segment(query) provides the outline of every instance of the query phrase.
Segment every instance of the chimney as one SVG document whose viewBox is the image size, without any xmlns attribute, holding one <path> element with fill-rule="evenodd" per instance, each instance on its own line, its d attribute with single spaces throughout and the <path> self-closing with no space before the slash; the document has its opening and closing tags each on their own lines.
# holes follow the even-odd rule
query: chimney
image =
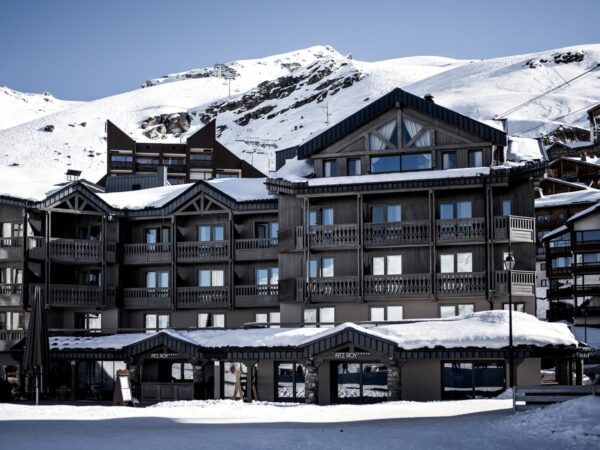
<svg viewBox="0 0 600 450">
<path fill-rule="evenodd" d="M 431 103 L 435 103 L 434 100 L 434 96 L 431 94 L 426 94 L 424 97 L 425 100 Z"/>
<path fill-rule="evenodd" d="M 65 174 L 67 177 L 67 181 L 77 181 L 79 178 L 81 174 L 81 171 L 79 170 L 72 169 L 68 169 L 66 173 Z"/>
</svg>

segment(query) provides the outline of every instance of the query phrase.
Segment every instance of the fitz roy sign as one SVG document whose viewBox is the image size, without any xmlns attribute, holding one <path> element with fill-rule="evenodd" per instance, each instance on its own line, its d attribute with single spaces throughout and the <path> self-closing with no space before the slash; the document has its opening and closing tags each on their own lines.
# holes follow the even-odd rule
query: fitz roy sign
<svg viewBox="0 0 600 450">
<path fill-rule="evenodd" d="M 177 358 L 180 356 L 179 353 L 153 353 L 149 356 L 151 356 L 151 359 L 170 359 Z"/>
<path fill-rule="evenodd" d="M 363 357 L 367 357 L 371 356 L 371 352 L 337 352 L 333 355 L 335 359 L 355 359 Z"/>
</svg>

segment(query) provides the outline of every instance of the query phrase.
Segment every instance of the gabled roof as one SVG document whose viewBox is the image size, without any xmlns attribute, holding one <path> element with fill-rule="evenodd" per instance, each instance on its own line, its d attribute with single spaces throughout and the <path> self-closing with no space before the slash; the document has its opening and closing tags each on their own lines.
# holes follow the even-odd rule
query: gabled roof
<svg viewBox="0 0 600 450">
<path fill-rule="evenodd" d="M 579 221 L 592 215 L 600 213 L 600 203 L 596 203 L 588 208 L 581 211 L 575 214 L 568 219 L 565 224 L 545 234 L 542 238 L 542 240 L 546 240 L 563 234 L 567 231 L 571 230 L 574 224 Z"/>
<path fill-rule="evenodd" d="M 393 108 L 400 107 L 410 107 L 424 114 L 447 123 L 463 130 L 495 145 L 507 146 L 507 135 L 502 131 L 417 96 L 409 93 L 399 88 L 396 88 L 350 116 L 311 139 L 296 147 L 282 150 L 283 154 L 293 157 L 292 153 L 296 153 L 299 159 L 305 159 L 322 150 Z"/>
</svg>

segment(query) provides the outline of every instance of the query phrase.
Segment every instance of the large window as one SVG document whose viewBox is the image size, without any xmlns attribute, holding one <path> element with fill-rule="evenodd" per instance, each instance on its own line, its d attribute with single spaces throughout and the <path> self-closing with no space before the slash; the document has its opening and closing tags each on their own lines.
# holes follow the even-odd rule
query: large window
<svg viewBox="0 0 600 450">
<path fill-rule="evenodd" d="M 150 289 L 161 288 L 169 288 L 169 272 L 165 271 L 150 271 L 146 273 L 146 288 Z"/>
<path fill-rule="evenodd" d="M 304 401 L 305 395 L 305 369 L 304 365 L 296 363 L 276 363 L 276 367 L 275 371 L 276 377 L 275 383 L 277 388 L 276 393 L 276 401 L 295 401 L 299 402 Z"/>
<path fill-rule="evenodd" d="M 431 134 L 429 130 L 422 132 L 418 138 L 411 143 L 411 141 L 417 137 L 424 127 L 422 124 L 406 117 L 403 117 L 402 122 L 402 140 L 403 146 L 420 147 L 426 147 L 431 146 Z"/>
<path fill-rule="evenodd" d="M 387 366 L 375 363 L 353 363 L 341 362 L 337 364 L 337 379 L 336 402 L 350 402 L 367 403 L 381 401 L 387 399 Z"/>
<path fill-rule="evenodd" d="M 269 328 L 280 328 L 280 312 L 272 312 L 266 313 L 255 313 L 255 321 L 256 323 L 268 325 Z"/>
<path fill-rule="evenodd" d="M 278 238 L 278 222 L 274 221 L 275 222 L 259 222 L 255 224 L 255 232 L 256 238 L 260 239 L 273 238 Z"/>
<path fill-rule="evenodd" d="M 308 218 L 310 226 L 319 225 L 334 225 L 334 209 L 331 207 L 324 207 L 322 208 L 314 208 L 309 211 L 309 216 Z"/>
<path fill-rule="evenodd" d="M 439 206 L 439 210 L 440 220 L 463 219 L 467 219 L 472 218 L 472 201 L 458 201 L 456 202 L 440 202 Z"/>
<path fill-rule="evenodd" d="M 571 247 L 571 242 L 570 235 L 571 234 L 567 233 L 552 239 L 549 242 L 549 247 L 552 248 L 558 248 Z"/>
<path fill-rule="evenodd" d="M 191 363 L 176 362 L 171 364 L 171 382 L 192 381 L 193 379 L 193 367 Z"/>
<path fill-rule="evenodd" d="M 304 311 L 304 318 L 303 322 L 305 327 L 320 327 L 327 328 L 335 326 L 335 307 L 321 307 L 319 308 L 306 308 Z"/>
<path fill-rule="evenodd" d="M 225 313 L 198 313 L 198 328 L 225 328 Z"/>
<path fill-rule="evenodd" d="M 440 318 L 449 318 L 474 313 L 474 304 L 456 304 L 454 305 L 440 305 Z"/>
<path fill-rule="evenodd" d="M 224 240 L 224 225 L 198 225 L 198 241 L 220 241 Z"/>
<path fill-rule="evenodd" d="M 220 270 L 200 269 L 198 272 L 198 287 L 220 287 L 224 286 L 224 270 Z"/>
<path fill-rule="evenodd" d="M 388 205 L 377 205 L 373 206 L 371 210 L 372 214 L 372 222 L 375 223 L 400 222 L 402 219 L 402 212 L 401 205 L 395 204 Z"/>
<path fill-rule="evenodd" d="M 443 273 L 468 272 L 472 272 L 472 252 L 461 252 L 454 254 L 444 254 L 440 255 L 440 272 Z"/>
<path fill-rule="evenodd" d="M 398 147 L 398 136 L 396 119 L 394 119 L 370 133 L 369 134 L 369 149 L 372 151 L 379 151 L 399 148 Z"/>
<path fill-rule="evenodd" d="M 586 230 L 584 231 L 577 231 L 576 234 L 576 242 L 581 243 L 600 242 L 600 230 Z"/>
<path fill-rule="evenodd" d="M 278 266 L 266 268 L 256 268 L 256 284 L 260 286 L 277 285 L 279 280 Z"/>
<path fill-rule="evenodd" d="M 403 306 L 384 306 L 380 307 L 370 307 L 370 321 L 375 322 L 395 321 L 399 321 L 403 320 Z"/>
<path fill-rule="evenodd" d="M 554 268 L 570 268 L 572 265 L 572 259 L 571 255 L 566 257 L 556 257 L 551 259 L 551 267 Z"/>
<path fill-rule="evenodd" d="M 491 362 L 489 361 L 450 361 L 442 363 L 443 373 L 442 377 L 443 399 L 450 400 L 461 399 L 488 398 L 497 396 L 505 389 L 506 383 L 504 362 L 500 361 Z"/>
<path fill-rule="evenodd" d="M 431 153 L 419 153 L 413 154 L 395 155 L 371 157 L 371 173 L 380 173 L 404 171 L 410 171 L 431 169 Z"/>
<path fill-rule="evenodd" d="M 309 278 L 319 278 L 334 277 L 334 258 L 328 257 L 323 257 L 321 258 L 311 259 L 309 262 Z"/>
<path fill-rule="evenodd" d="M 166 243 L 170 242 L 170 227 L 156 227 L 154 228 L 150 228 L 146 229 L 145 237 L 146 241 L 145 242 L 149 244 Z"/>
<path fill-rule="evenodd" d="M 576 254 L 576 261 L 578 266 L 593 266 L 600 267 L 600 253 L 596 252 L 591 253 L 580 253 Z"/>
<path fill-rule="evenodd" d="M 170 324 L 170 318 L 169 314 L 157 314 L 154 313 L 150 314 L 145 314 L 145 324 L 146 332 L 149 333 L 162 329 L 169 328 Z"/>
<path fill-rule="evenodd" d="M 24 326 L 23 317 L 23 312 L 0 311 L 0 330 L 23 330 L 23 324 Z"/>
<path fill-rule="evenodd" d="M 378 256 L 372 258 L 372 275 L 397 275 L 402 274 L 402 255 L 388 255 L 386 256 Z"/>
</svg>

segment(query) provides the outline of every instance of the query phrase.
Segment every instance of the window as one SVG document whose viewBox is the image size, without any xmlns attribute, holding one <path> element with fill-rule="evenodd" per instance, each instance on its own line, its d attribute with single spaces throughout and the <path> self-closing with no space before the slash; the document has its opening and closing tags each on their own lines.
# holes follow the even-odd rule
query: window
<svg viewBox="0 0 600 450">
<path fill-rule="evenodd" d="M 511 214 L 511 200 L 509 199 L 504 199 L 502 202 L 502 215 L 505 216 L 510 216 Z"/>
<path fill-rule="evenodd" d="M 398 132 L 396 119 L 394 119 L 380 127 L 373 132 L 369 134 L 369 149 L 372 151 L 378 151 L 398 148 Z"/>
<path fill-rule="evenodd" d="M 198 241 L 204 242 L 213 241 L 220 241 L 224 240 L 224 225 L 199 225 L 197 230 L 198 237 Z"/>
<path fill-rule="evenodd" d="M 385 400 L 387 396 L 387 368 L 384 364 L 372 363 L 353 363 L 341 362 L 336 364 L 337 380 L 336 379 L 337 388 L 334 392 L 336 401 L 341 402 L 356 403 L 354 402 L 369 403 Z"/>
<path fill-rule="evenodd" d="M 225 313 L 198 313 L 198 328 L 225 328 Z"/>
<path fill-rule="evenodd" d="M 170 324 L 170 318 L 169 314 L 145 314 L 145 322 L 146 332 L 148 333 L 162 329 L 169 328 Z"/>
<path fill-rule="evenodd" d="M 573 257 L 570 256 L 566 257 L 556 257 L 551 259 L 551 266 L 553 269 L 560 268 L 570 268 L 572 265 L 572 258 Z"/>
<path fill-rule="evenodd" d="M 150 228 L 146 229 L 145 240 L 146 238 L 146 243 L 150 244 L 161 243 L 166 243 L 170 242 L 170 227 L 157 227 L 155 228 Z"/>
<path fill-rule="evenodd" d="M 213 178 L 211 169 L 207 171 L 191 171 L 190 174 L 190 179 L 191 181 L 204 180 L 209 180 Z"/>
<path fill-rule="evenodd" d="M 309 277 L 313 278 L 334 277 L 334 258 L 328 257 L 323 257 L 316 259 L 311 259 L 309 262 Z"/>
<path fill-rule="evenodd" d="M 442 168 L 445 169 L 454 169 L 458 167 L 457 161 L 457 157 L 456 152 L 445 152 L 443 153 L 442 154 Z"/>
<path fill-rule="evenodd" d="M 441 363 L 443 370 L 442 375 L 443 399 L 448 400 L 483 398 L 491 398 L 497 396 L 505 389 L 506 383 L 504 362 L 500 361 L 495 362 L 491 361 L 463 362 L 459 361 L 450 361 Z"/>
<path fill-rule="evenodd" d="M 24 330 L 23 323 L 23 312 L 0 311 L 0 330 Z"/>
<path fill-rule="evenodd" d="M 256 238 L 261 239 L 274 239 L 278 237 L 278 222 L 259 222 L 255 224 L 255 234 Z"/>
<path fill-rule="evenodd" d="M 97 331 L 101 330 L 102 317 L 101 313 L 77 313 L 75 316 L 75 328 L 80 329 L 84 329 L 90 331 Z"/>
<path fill-rule="evenodd" d="M 333 177 L 337 176 L 336 164 L 336 160 L 324 160 L 323 163 L 323 173 L 324 177 Z"/>
<path fill-rule="evenodd" d="M 198 287 L 220 287 L 224 286 L 224 270 L 217 270 L 200 269 L 198 272 Z"/>
<path fill-rule="evenodd" d="M 404 117 L 402 120 L 402 142 L 403 146 L 407 146 L 411 140 L 415 138 L 419 133 L 424 128 L 423 125 L 411 119 Z M 410 145 L 416 147 L 426 147 L 431 146 L 431 137 L 430 133 L 427 129 L 415 142 Z"/>
<path fill-rule="evenodd" d="M 371 157 L 371 173 L 380 173 L 404 171 L 409 171 L 431 169 L 431 153 L 419 153 L 418 154 L 414 154 L 383 156 Z"/>
<path fill-rule="evenodd" d="M 454 255 L 450 254 L 443 254 L 441 255 L 440 256 L 440 272 L 443 273 L 454 273 L 455 271 L 455 260 Z"/>
<path fill-rule="evenodd" d="M 320 225 L 334 225 L 334 209 L 330 207 L 325 207 L 318 209 L 311 209 L 309 213 L 309 226 Z"/>
<path fill-rule="evenodd" d="M 513 311 L 521 312 L 524 313 L 525 311 L 525 304 L 523 303 L 512 303 L 512 307 Z M 505 310 L 509 310 L 509 306 L 510 306 L 508 303 L 504 303 L 503 305 L 503 309 Z"/>
<path fill-rule="evenodd" d="M 240 173 L 239 171 L 235 171 L 217 170 L 216 174 L 216 178 L 218 179 L 239 178 L 240 178 Z"/>
<path fill-rule="evenodd" d="M 261 324 L 273 324 L 268 326 L 271 328 L 279 328 L 280 318 L 280 312 L 271 312 L 269 313 L 255 313 L 255 322 Z"/>
<path fill-rule="evenodd" d="M 401 205 L 393 204 L 391 205 L 377 205 L 373 206 L 371 210 L 372 214 L 372 223 L 400 222 L 402 214 Z"/>
<path fill-rule="evenodd" d="M 549 242 L 549 247 L 552 248 L 559 248 L 570 247 L 571 245 L 570 234 L 567 233 L 552 239 Z"/>
<path fill-rule="evenodd" d="M 472 218 L 472 201 L 459 201 L 457 202 L 440 202 L 439 206 L 439 210 L 440 220 L 465 219 Z"/>
<path fill-rule="evenodd" d="M 276 265 L 275 267 L 265 268 L 260 268 L 256 269 L 256 284 L 261 286 L 270 285 L 277 285 L 279 280 L 278 268 Z"/>
<path fill-rule="evenodd" d="M 193 380 L 193 367 L 191 363 L 176 362 L 171 364 L 171 382 L 182 381 L 188 381 Z"/>
<path fill-rule="evenodd" d="M 275 382 L 277 387 L 276 396 L 276 401 L 304 401 L 305 395 L 305 368 L 302 364 L 294 363 L 276 363 L 275 374 L 276 379 Z"/>
<path fill-rule="evenodd" d="M 468 152 L 468 166 L 471 167 L 479 167 L 483 166 L 483 154 L 482 150 L 472 150 Z"/>
<path fill-rule="evenodd" d="M 101 275 L 102 275 L 100 270 L 91 270 L 89 271 L 81 271 L 77 272 L 77 278 L 78 284 L 82 285 L 93 286 L 101 286 Z"/>
<path fill-rule="evenodd" d="M 15 268 L 7 267 L 5 268 L 0 268 L 0 284 L 5 285 L 22 284 L 22 270 Z"/>
<path fill-rule="evenodd" d="M 549 285 L 549 280 L 547 278 L 540 280 L 540 286 L 543 287 L 548 287 Z"/>
<path fill-rule="evenodd" d="M 350 176 L 356 176 L 361 175 L 361 159 L 348 159 L 347 162 L 347 175 Z"/>
<path fill-rule="evenodd" d="M 372 275 L 397 275 L 402 274 L 402 255 L 387 255 L 389 256 L 373 257 L 372 260 Z"/>
<path fill-rule="evenodd" d="M 151 272 L 146 272 L 146 288 L 150 289 L 161 288 L 165 288 L 165 289 L 169 287 L 169 272 L 165 271 L 158 272 L 154 271 L 149 271 Z"/>
<path fill-rule="evenodd" d="M 468 252 L 465 252 L 456 254 L 457 265 L 457 272 L 462 273 L 468 272 L 472 272 L 472 253 Z"/>
<path fill-rule="evenodd" d="M 319 308 L 308 308 L 304 310 L 304 327 L 316 327 L 329 328 L 335 326 L 335 307 L 321 307 Z"/>
<path fill-rule="evenodd" d="M 474 304 L 458 304 L 456 305 L 440 305 L 440 318 L 447 318 L 474 313 Z"/>
<path fill-rule="evenodd" d="M 577 265 L 582 266 L 593 266 L 600 267 L 600 253 L 595 252 L 593 253 L 585 253 L 581 254 L 581 253 L 576 254 L 576 259 Z"/>
<path fill-rule="evenodd" d="M 384 307 L 372 307 L 370 310 L 370 321 L 376 322 L 393 321 L 398 321 L 403 320 L 403 306 L 386 306 Z"/>
<path fill-rule="evenodd" d="M 599 242 L 600 240 L 600 230 L 586 230 L 584 231 L 577 231 L 576 234 L 576 241 L 580 243 L 593 242 Z M 553 240 L 551 242 L 555 240 L 553 238 Z"/>
<path fill-rule="evenodd" d="M 132 163 L 133 159 L 133 157 L 131 156 L 115 154 L 111 154 L 111 162 L 116 163 Z"/>
</svg>

